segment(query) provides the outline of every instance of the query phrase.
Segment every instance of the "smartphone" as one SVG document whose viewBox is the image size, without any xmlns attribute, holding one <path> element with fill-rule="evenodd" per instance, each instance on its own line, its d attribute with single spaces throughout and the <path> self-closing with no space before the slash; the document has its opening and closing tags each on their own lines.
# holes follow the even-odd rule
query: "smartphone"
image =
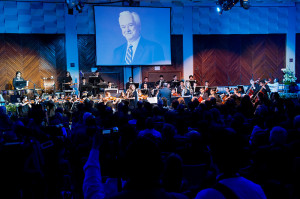
<svg viewBox="0 0 300 199">
<path fill-rule="evenodd" d="M 111 129 L 103 129 L 102 132 L 103 135 L 110 134 L 111 133 Z"/>
</svg>

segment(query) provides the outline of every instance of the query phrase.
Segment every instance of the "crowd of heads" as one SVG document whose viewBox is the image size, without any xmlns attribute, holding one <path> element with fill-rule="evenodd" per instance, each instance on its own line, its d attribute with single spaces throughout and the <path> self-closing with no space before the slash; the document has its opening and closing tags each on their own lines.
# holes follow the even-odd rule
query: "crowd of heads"
<svg viewBox="0 0 300 199">
<path fill-rule="evenodd" d="M 100 148 L 100 162 L 102 176 L 108 178 L 119 178 L 128 182 L 124 188 L 139 189 L 153 187 L 160 187 L 169 192 L 181 193 L 193 199 L 199 191 L 213 185 L 216 181 L 216 176 L 222 173 L 230 176 L 237 173 L 262 186 L 268 198 L 275 198 L 279 195 L 286 199 L 290 196 L 299 197 L 297 190 L 299 172 L 297 172 L 295 162 L 300 155 L 300 116 L 298 100 L 281 99 L 277 93 L 273 93 L 271 98 L 263 101 L 254 108 L 248 96 L 243 97 L 239 103 L 234 99 L 228 100 L 225 104 L 219 105 L 213 100 L 202 103 L 196 101 L 174 100 L 168 108 L 166 99 L 159 100 L 156 106 L 146 101 L 139 101 L 134 105 L 126 101 L 115 104 L 95 103 L 89 100 L 77 104 L 67 103 L 58 105 L 51 101 L 35 105 L 21 116 L 12 115 L 8 114 L 4 106 L 0 107 L 0 124 L 1 128 L 0 149 L 2 163 L 1 167 L 5 174 L 1 181 L 11 186 L 5 192 L 16 198 L 28 197 L 33 198 L 59 197 L 68 192 L 79 198 L 83 195 L 81 190 L 84 176 L 82 168 L 86 161 L 90 151 L 95 134 L 100 133 L 107 129 L 118 129 L 102 136 L 102 144 Z M 192 174 L 186 171 L 191 165 L 199 166 L 200 170 Z"/>
</svg>

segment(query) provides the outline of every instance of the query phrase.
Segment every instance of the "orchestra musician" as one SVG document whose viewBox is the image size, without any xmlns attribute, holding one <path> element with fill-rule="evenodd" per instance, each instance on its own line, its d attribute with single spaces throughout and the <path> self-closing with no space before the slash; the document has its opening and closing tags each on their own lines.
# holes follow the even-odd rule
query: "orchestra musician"
<svg viewBox="0 0 300 199">
<path fill-rule="evenodd" d="M 159 85 L 159 88 L 162 88 L 164 83 L 165 83 L 164 77 L 165 76 L 161 75 L 160 74 L 159 79 L 156 83 L 156 85 Z"/>
<path fill-rule="evenodd" d="M 148 84 L 147 83 L 143 83 L 141 90 L 142 94 L 147 96 L 151 96 L 151 92 L 149 88 L 148 89 Z"/>
<path fill-rule="evenodd" d="M 13 78 L 13 86 L 15 90 L 19 90 L 24 89 L 24 87 L 28 85 L 28 81 L 27 80 L 26 85 L 22 84 L 20 84 L 21 81 L 25 81 L 22 77 L 22 73 L 19 71 L 16 72 L 16 76 L 17 77 Z M 18 92 L 18 96 L 19 95 L 22 93 Z"/>
<path fill-rule="evenodd" d="M 80 96 L 82 96 L 89 91 L 90 91 L 90 84 L 87 82 L 85 77 L 82 77 L 82 78 L 81 82 L 79 86 Z"/>
<path fill-rule="evenodd" d="M 129 89 L 130 85 L 134 83 L 133 80 L 133 78 L 131 77 L 129 77 L 129 80 L 126 84 L 126 89 Z"/>
<path fill-rule="evenodd" d="M 126 97 L 129 98 L 137 98 L 137 93 L 136 88 L 134 84 L 130 84 L 130 85 L 126 92 Z"/>
<path fill-rule="evenodd" d="M 188 90 L 184 84 L 184 81 L 180 81 L 180 85 L 177 90 L 177 91 L 181 96 L 185 96 L 190 95 L 190 91 Z"/>
<path fill-rule="evenodd" d="M 209 96 L 210 94 L 209 82 L 207 79 L 205 82 L 205 88 L 204 86 L 205 91 Z"/>
<path fill-rule="evenodd" d="M 217 93 L 217 92 L 216 88 L 212 88 L 211 87 L 210 92 L 209 98 L 213 98 L 211 97 L 215 98 L 217 103 L 221 103 L 222 101 L 220 97 Z"/>
<path fill-rule="evenodd" d="M 264 96 L 268 97 L 268 93 L 269 95 L 271 91 L 268 85 L 266 84 L 269 83 L 264 80 L 260 80 L 259 84 L 260 88 L 259 86 L 260 92 L 261 92 L 265 95 Z"/>
<path fill-rule="evenodd" d="M 63 79 L 63 90 L 72 90 L 71 87 L 72 82 L 72 78 L 69 71 L 68 72 L 67 70 L 66 75 Z"/>
<path fill-rule="evenodd" d="M 176 74 L 175 76 L 174 74 L 173 79 L 171 82 L 171 88 L 176 88 L 178 84 L 178 82 L 179 82 Z"/>
<path fill-rule="evenodd" d="M 206 101 L 204 100 L 207 100 L 209 97 L 207 93 L 206 91 L 205 93 L 205 87 L 201 87 L 200 90 L 200 94 L 198 100 L 201 104 L 202 101 L 202 103 Z"/>
<path fill-rule="evenodd" d="M 142 88 L 144 84 L 147 84 L 147 88 L 151 89 L 150 88 L 150 86 L 149 82 L 148 77 L 144 77 L 144 80 L 142 84 L 141 85 Z"/>
<path fill-rule="evenodd" d="M 105 81 L 100 74 L 100 72 L 101 71 L 97 70 L 95 72 L 95 77 L 97 77 L 96 81 L 97 83 L 101 83 L 101 81 L 104 82 L 105 82 Z"/>
<path fill-rule="evenodd" d="M 249 85 L 247 90 L 246 91 L 246 95 L 249 95 L 250 97 L 251 98 L 256 95 L 259 90 L 259 86 L 256 81 L 255 81 L 252 79 L 250 79 L 250 85 Z"/>
</svg>

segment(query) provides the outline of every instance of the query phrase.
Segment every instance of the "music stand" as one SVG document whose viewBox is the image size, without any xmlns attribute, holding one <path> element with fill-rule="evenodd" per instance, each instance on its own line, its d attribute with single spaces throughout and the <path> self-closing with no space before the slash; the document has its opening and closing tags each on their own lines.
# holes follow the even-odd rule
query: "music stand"
<svg viewBox="0 0 300 199">
<path fill-rule="evenodd" d="M 131 83 L 127 82 L 126 85 L 126 91 L 132 83 L 133 84 L 134 84 L 136 88 L 139 88 L 139 83 L 135 83 L 133 82 Z"/>
<path fill-rule="evenodd" d="M 186 80 L 189 81 L 191 86 L 194 87 L 194 82 L 195 84 L 196 80 Z"/>
<path fill-rule="evenodd" d="M 21 88 L 22 89 L 27 86 L 27 81 L 16 81 L 15 84 L 16 84 L 16 88 Z"/>
<path fill-rule="evenodd" d="M 95 76 L 91 76 L 90 75 L 89 80 L 88 82 L 93 85 L 95 85 L 99 83 L 100 83 L 100 78 L 99 78 Z"/>
<path fill-rule="evenodd" d="M 172 88 L 177 87 L 181 86 L 180 85 L 180 81 L 175 81 L 177 82 L 171 82 L 171 86 Z"/>
<path fill-rule="evenodd" d="M 244 94 L 244 92 L 245 94 L 244 87 L 245 86 L 241 85 L 236 86 L 238 87 L 238 92 L 242 94 Z"/>
<path fill-rule="evenodd" d="M 155 82 L 148 82 L 148 87 L 150 88 L 154 88 L 155 86 Z"/>
<path fill-rule="evenodd" d="M 148 95 L 148 89 L 141 89 L 141 93 L 144 95 Z"/>
</svg>

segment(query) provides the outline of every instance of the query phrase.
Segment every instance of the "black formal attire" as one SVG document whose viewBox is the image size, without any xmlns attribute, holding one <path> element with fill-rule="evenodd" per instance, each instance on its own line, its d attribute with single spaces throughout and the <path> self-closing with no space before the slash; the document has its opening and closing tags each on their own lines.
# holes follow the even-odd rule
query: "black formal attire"
<svg viewBox="0 0 300 199">
<path fill-rule="evenodd" d="M 72 90 L 71 85 L 69 84 L 64 84 L 65 83 L 70 83 L 72 81 L 72 77 L 70 76 L 67 77 L 67 76 L 63 78 L 63 84 L 62 88 L 63 86 L 63 90 Z"/>
<path fill-rule="evenodd" d="M 176 81 L 172 80 L 170 84 L 171 88 L 175 88 L 176 87 L 179 85 L 179 81 Z"/>
<path fill-rule="evenodd" d="M 141 37 L 138 44 L 132 61 L 131 61 L 130 65 L 144 65 L 162 62 L 163 61 L 165 60 L 164 55 L 163 49 L 160 44 L 157 43 L 152 41 L 147 40 L 142 37 Z M 123 65 L 126 65 L 125 57 L 126 57 L 128 43 L 127 42 L 125 43 L 114 50 L 112 63 Z"/>
<path fill-rule="evenodd" d="M 13 86 L 15 90 L 18 89 L 22 89 L 24 88 L 17 85 L 18 83 L 18 81 L 25 81 L 22 77 L 20 78 L 15 77 L 14 79 L 13 77 Z"/>
<path fill-rule="evenodd" d="M 156 82 L 156 85 L 159 85 L 160 89 L 162 87 L 165 82 L 165 80 L 160 80 Z"/>
</svg>

